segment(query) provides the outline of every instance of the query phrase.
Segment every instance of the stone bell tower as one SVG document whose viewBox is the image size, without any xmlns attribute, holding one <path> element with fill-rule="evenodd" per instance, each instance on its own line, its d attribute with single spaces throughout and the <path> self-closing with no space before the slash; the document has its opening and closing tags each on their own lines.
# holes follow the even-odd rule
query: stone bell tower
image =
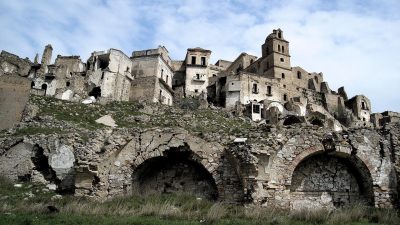
<svg viewBox="0 0 400 225">
<path fill-rule="evenodd" d="M 280 78 L 285 77 L 285 74 L 291 74 L 291 67 L 289 51 L 289 42 L 283 38 L 283 32 L 281 29 L 277 29 L 267 36 L 264 44 L 262 46 L 262 59 L 263 57 L 262 64 L 263 68 L 262 73 L 265 76 L 272 78 Z"/>
</svg>

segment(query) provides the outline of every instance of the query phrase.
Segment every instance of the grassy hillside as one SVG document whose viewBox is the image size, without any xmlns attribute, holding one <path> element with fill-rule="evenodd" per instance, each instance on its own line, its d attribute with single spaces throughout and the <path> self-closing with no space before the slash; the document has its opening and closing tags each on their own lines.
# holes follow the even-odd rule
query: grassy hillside
<svg viewBox="0 0 400 225">
<path fill-rule="evenodd" d="M 98 202 L 92 199 L 65 196 L 61 197 L 49 191 L 43 186 L 25 182 L 21 187 L 16 187 L 2 177 L 0 181 L 0 224 L 8 225 L 19 224 L 55 225 L 62 224 L 114 224 L 142 224 L 156 225 L 161 224 L 181 225 L 188 224 L 212 224 L 229 225 L 236 224 L 253 225 L 272 224 L 276 225 L 283 224 L 361 224 L 400 224 L 400 220 L 395 210 L 382 210 L 367 208 L 361 206 L 333 211 L 320 210 L 313 212 L 304 211 L 292 212 L 277 210 L 266 207 L 259 207 L 228 205 L 196 198 L 186 195 L 162 195 L 145 197 L 133 196 L 117 198 L 103 202 Z"/>
</svg>

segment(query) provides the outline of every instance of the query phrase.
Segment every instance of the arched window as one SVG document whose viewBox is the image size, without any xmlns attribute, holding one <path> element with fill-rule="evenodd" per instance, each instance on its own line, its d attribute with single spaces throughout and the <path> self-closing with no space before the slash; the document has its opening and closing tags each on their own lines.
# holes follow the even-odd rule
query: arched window
<svg viewBox="0 0 400 225">
<path fill-rule="evenodd" d="M 297 71 L 297 78 L 300 79 L 301 79 L 301 72 L 299 71 Z"/>
<path fill-rule="evenodd" d="M 285 74 L 284 73 L 280 74 L 282 75 L 282 79 L 285 79 Z"/>
<path fill-rule="evenodd" d="M 166 82 L 168 85 L 169 76 L 167 74 L 166 78 Z"/>
<path fill-rule="evenodd" d="M 163 79 L 163 75 L 164 71 L 165 70 L 161 69 L 161 79 Z"/>
<path fill-rule="evenodd" d="M 287 94 L 284 94 L 283 96 L 283 100 L 286 101 L 287 101 Z"/>
<path fill-rule="evenodd" d="M 281 49 L 281 46 L 279 44 L 278 46 L 278 50 L 280 53 Z"/>
<path fill-rule="evenodd" d="M 271 95 L 272 91 L 272 90 L 271 86 L 267 86 L 267 94 L 270 95 Z"/>
<path fill-rule="evenodd" d="M 282 53 L 284 53 L 284 46 L 282 46 Z"/>
</svg>

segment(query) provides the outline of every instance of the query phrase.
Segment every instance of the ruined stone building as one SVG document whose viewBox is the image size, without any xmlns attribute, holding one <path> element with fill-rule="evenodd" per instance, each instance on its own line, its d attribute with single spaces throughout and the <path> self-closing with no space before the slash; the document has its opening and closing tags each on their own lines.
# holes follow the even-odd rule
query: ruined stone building
<svg viewBox="0 0 400 225">
<path fill-rule="evenodd" d="M 131 85 L 132 92 L 131 92 L 130 100 L 149 100 L 153 102 L 157 102 L 168 105 L 173 105 L 173 97 L 172 82 L 174 74 L 174 70 L 172 68 L 172 61 L 169 56 L 168 50 L 165 47 L 161 46 L 156 49 L 151 49 L 140 51 L 134 51 L 132 54 L 132 63 L 133 61 L 132 73 L 135 78 Z"/>
<path fill-rule="evenodd" d="M 142 101 L 157 102 L 168 105 L 172 105 L 185 97 L 195 97 L 206 100 L 211 104 L 233 110 L 239 115 L 245 114 L 255 121 L 264 120 L 270 124 L 301 122 L 308 122 L 330 127 L 339 130 L 344 126 L 371 126 L 371 104 L 367 97 L 360 95 L 349 99 L 343 87 L 336 91 L 332 91 L 321 73 L 310 73 L 300 67 L 292 67 L 290 60 L 290 53 L 289 42 L 284 38 L 282 30 L 278 29 L 266 37 L 265 43 L 261 47 L 261 57 L 253 56 L 243 52 L 232 62 L 225 60 L 218 60 L 216 64 L 210 63 L 211 51 L 197 47 L 188 49 L 184 60 L 171 60 L 168 50 L 163 45 L 157 48 L 133 52 L 131 58 L 115 48 L 105 51 L 93 52 L 86 63 L 82 62 L 79 56 L 57 56 L 54 64 L 51 63 L 52 45 L 46 45 L 40 65 L 37 58 L 34 63 L 26 59 L 21 59 L 6 52 L 2 52 L 2 74 L 16 72 L 32 81 L 32 93 L 41 95 L 52 96 L 63 100 L 80 101 L 92 96 L 98 101 L 106 102 L 113 101 Z"/>
<path fill-rule="evenodd" d="M 188 48 L 183 60 L 172 60 L 165 46 L 133 52 L 130 57 L 119 50 L 94 51 L 86 62 L 78 56 L 57 56 L 52 64 L 52 45 L 46 45 L 40 61 L 37 56 L 33 62 L 4 51 L 0 54 L 0 129 L 8 129 L 0 138 L 0 174 L 16 181 L 27 179 L 56 185 L 58 191 L 102 199 L 137 192 L 161 193 L 188 192 L 200 197 L 234 203 L 249 203 L 272 207 L 295 209 L 306 207 L 321 207 L 332 208 L 361 203 L 382 208 L 399 207 L 400 175 L 400 114 L 393 112 L 371 113 L 371 103 L 365 95 L 348 97 L 343 87 L 335 91 L 331 90 L 322 73 L 309 72 L 300 67 L 291 65 L 290 47 L 281 30 L 277 29 L 267 36 L 261 47 L 261 57 L 242 53 L 233 61 L 220 59 L 214 64 L 210 63 L 211 51 L 201 48 Z M 37 102 L 28 100 L 39 95 L 62 99 L 67 108 L 68 104 L 93 103 L 87 109 L 96 110 L 97 102 L 132 101 L 142 104 L 135 115 L 124 114 L 120 120 L 134 127 L 103 127 L 93 130 L 65 121 L 60 121 L 49 115 L 35 117 L 42 104 L 58 104 L 41 97 Z M 202 114 L 201 121 L 192 122 L 194 112 L 177 107 L 182 99 L 206 101 L 212 110 L 227 114 L 212 121 Z M 15 135 L 18 128 L 42 126 L 62 129 L 63 133 Z M 226 119 L 227 123 L 217 129 L 200 129 L 200 122 L 210 126 L 219 124 Z M 233 122 L 242 121 L 246 126 L 231 128 Z M 176 123 L 168 127 L 160 126 L 167 119 Z"/>
</svg>

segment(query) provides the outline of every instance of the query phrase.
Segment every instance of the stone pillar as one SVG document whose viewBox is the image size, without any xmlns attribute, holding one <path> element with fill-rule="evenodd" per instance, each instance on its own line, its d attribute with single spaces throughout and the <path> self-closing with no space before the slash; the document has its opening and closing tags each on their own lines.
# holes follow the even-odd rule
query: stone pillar
<svg viewBox="0 0 400 225">
<path fill-rule="evenodd" d="M 46 44 L 42 57 L 40 70 L 40 74 L 46 74 L 48 71 L 48 67 L 46 66 L 50 65 L 51 61 L 52 53 L 53 48 L 52 47 L 49 43 L 47 46 Z"/>
<path fill-rule="evenodd" d="M 394 206 L 392 202 L 392 199 L 394 199 L 393 192 L 392 192 L 388 190 L 383 190 L 379 187 L 374 187 L 374 195 L 375 207 L 378 208 L 393 208 Z"/>
</svg>

